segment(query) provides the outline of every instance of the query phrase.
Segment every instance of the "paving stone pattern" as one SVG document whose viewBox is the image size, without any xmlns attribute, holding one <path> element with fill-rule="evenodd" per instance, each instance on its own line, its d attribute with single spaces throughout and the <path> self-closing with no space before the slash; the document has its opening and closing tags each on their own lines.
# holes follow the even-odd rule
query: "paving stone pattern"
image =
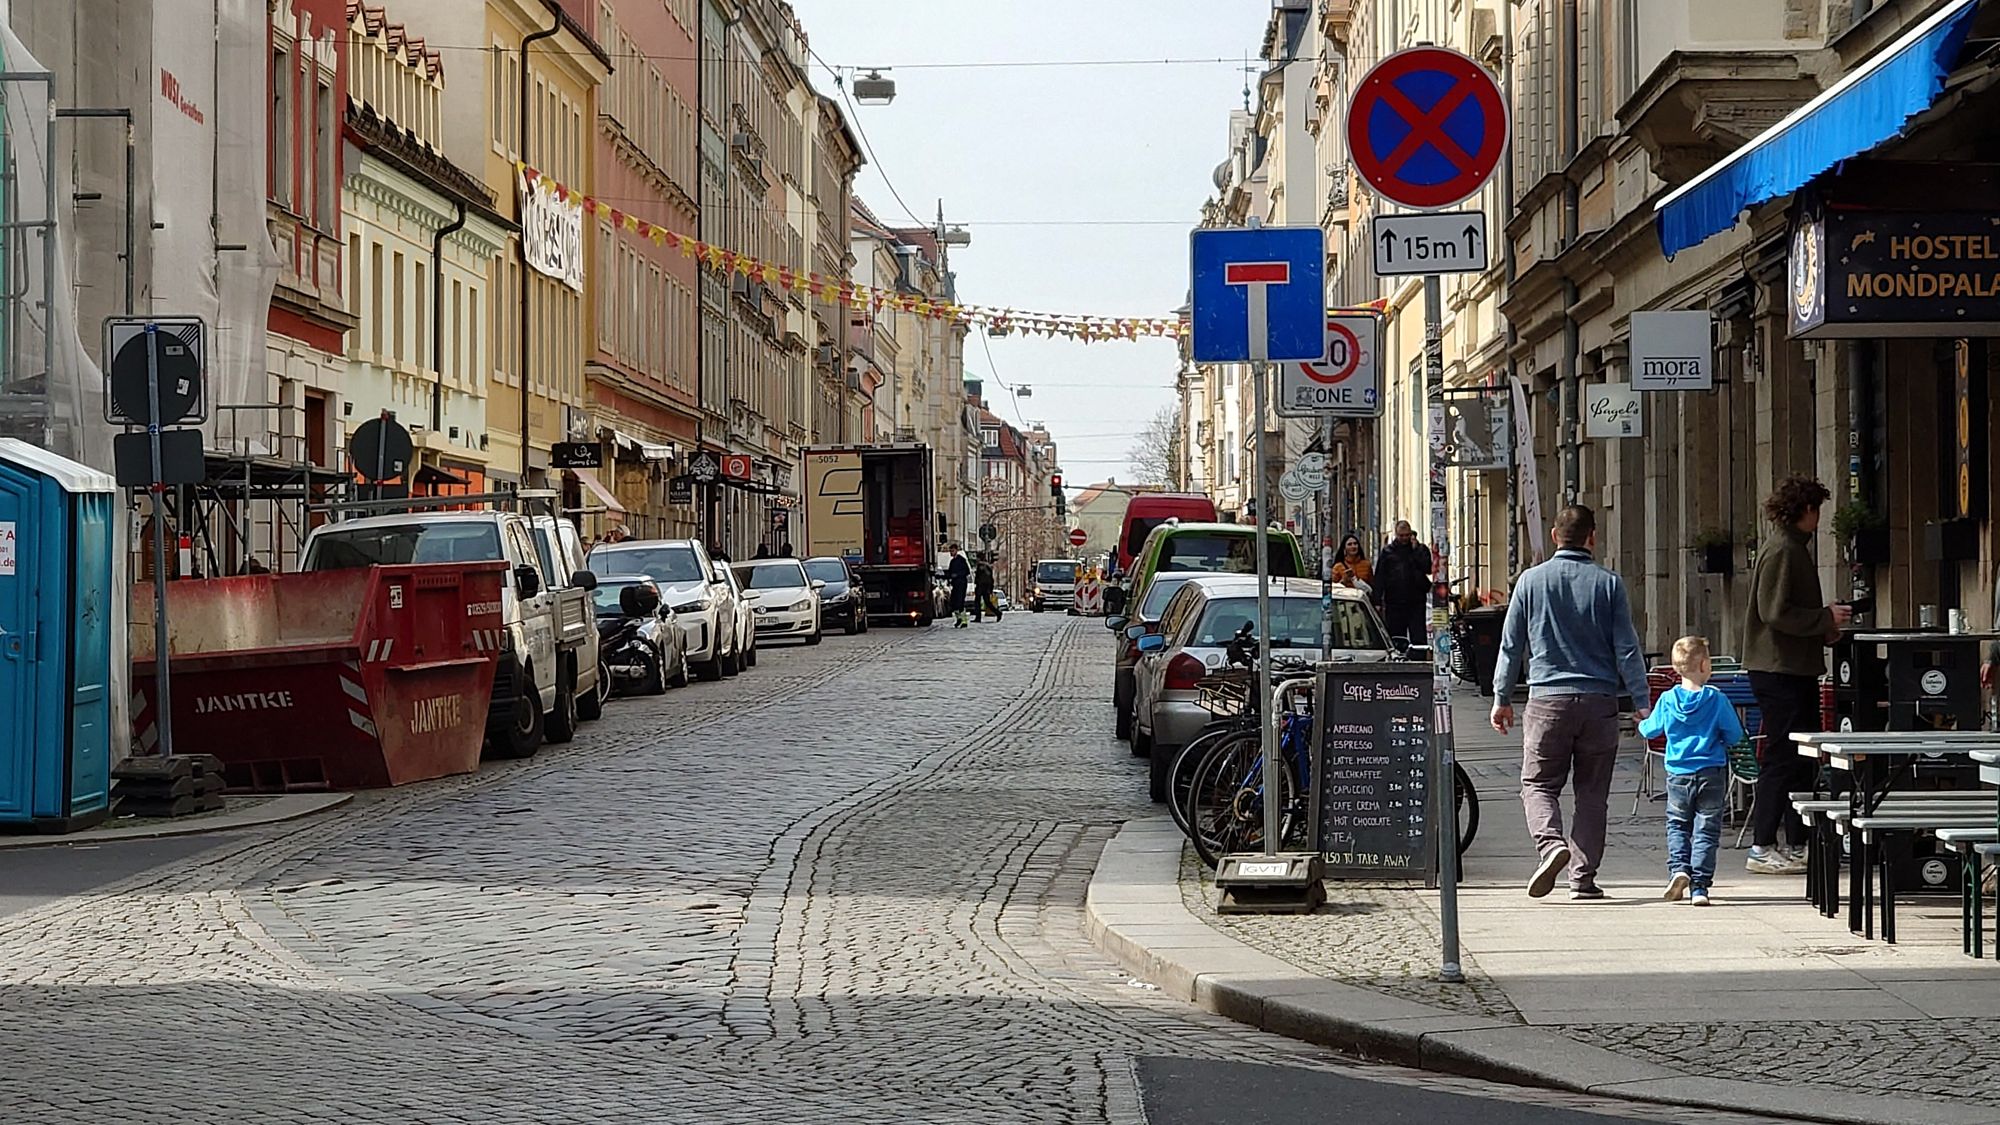
<svg viewBox="0 0 2000 1125">
<path fill-rule="evenodd" d="M 574 743 L 525 761 L 366 799 L 329 817 L 235 835 L 202 856 L 0 920 L 0 1120 L 151 1125 L 743 1121 L 1138 1122 L 1132 1058 L 1161 1054 L 1347 1068 L 1350 1062 L 1195 1011 L 1131 979 L 1084 940 L 1080 912 L 1090 869 L 1118 823 L 1147 809 L 1135 763 L 1105 736 L 1109 675 L 1096 623 L 1022 614 L 977 630 L 888 631 L 763 655 L 761 667 L 737 680 L 616 703 Z M 1494 1089 L 1471 1081 L 1369 1067 L 1370 1076 L 1475 1094 Z M 1622 1112 L 1670 1121 L 1733 1122 L 1728 1115 L 1646 1108 Z M 1507 1090 L 1508 1098 L 1602 1110 L 1598 1099 Z"/>
</svg>

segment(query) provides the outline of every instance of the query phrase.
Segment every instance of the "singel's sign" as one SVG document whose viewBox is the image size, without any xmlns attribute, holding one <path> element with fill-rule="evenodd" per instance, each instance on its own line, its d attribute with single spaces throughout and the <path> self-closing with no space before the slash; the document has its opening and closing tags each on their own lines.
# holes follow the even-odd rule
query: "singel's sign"
<svg viewBox="0 0 2000 1125">
<path fill-rule="evenodd" d="M 1809 209 L 1793 222 L 1788 257 L 1791 335 L 1808 338 L 1957 336 L 2000 329 L 2000 217 L 1974 212 L 1894 212 Z"/>
<path fill-rule="evenodd" d="M 536 271 L 561 281 L 579 293 L 583 288 L 583 212 L 581 203 L 573 197 L 558 196 L 559 189 L 545 176 L 530 184 L 523 173 L 517 179 L 521 237 L 527 263 Z"/>
</svg>

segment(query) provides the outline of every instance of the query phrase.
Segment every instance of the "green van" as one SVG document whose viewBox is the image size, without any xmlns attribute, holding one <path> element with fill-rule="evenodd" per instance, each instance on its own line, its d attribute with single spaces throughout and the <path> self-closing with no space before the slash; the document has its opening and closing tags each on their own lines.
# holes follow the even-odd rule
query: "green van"
<svg viewBox="0 0 2000 1125">
<path fill-rule="evenodd" d="M 1157 619 L 1148 619 L 1149 592 L 1157 575 L 1255 574 L 1255 525 L 1170 520 L 1152 529 L 1133 558 L 1128 592 L 1120 612 L 1107 619 L 1107 626 L 1119 632 L 1114 661 L 1114 706 L 1118 738 L 1130 737 L 1136 642 L 1122 633 L 1127 624 L 1156 628 Z M 1296 578 L 1309 576 L 1298 537 L 1288 531 L 1274 529 L 1269 532 L 1268 554 L 1272 578 Z"/>
</svg>

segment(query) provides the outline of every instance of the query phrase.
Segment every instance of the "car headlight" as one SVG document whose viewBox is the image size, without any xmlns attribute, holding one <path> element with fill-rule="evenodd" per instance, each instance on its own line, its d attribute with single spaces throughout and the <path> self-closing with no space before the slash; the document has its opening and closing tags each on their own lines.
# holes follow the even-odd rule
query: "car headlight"
<svg viewBox="0 0 2000 1125">
<path fill-rule="evenodd" d="M 802 612 L 811 608 L 812 604 L 811 599 L 803 599 L 794 603 L 788 608 L 788 612 Z"/>
<path fill-rule="evenodd" d="M 713 599 L 708 596 L 703 596 L 692 601 L 674 606 L 674 612 L 679 613 L 694 613 L 709 610 L 713 605 Z"/>
</svg>

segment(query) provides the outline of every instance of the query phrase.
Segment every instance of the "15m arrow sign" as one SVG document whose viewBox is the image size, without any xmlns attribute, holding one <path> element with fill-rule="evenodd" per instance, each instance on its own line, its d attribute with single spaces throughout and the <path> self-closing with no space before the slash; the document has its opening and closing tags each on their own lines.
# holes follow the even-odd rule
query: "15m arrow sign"
<svg viewBox="0 0 2000 1125">
<path fill-rule="evenodd" d="M 1379 276 L 1446 274 L 1485 271 L 1489 266 L 1486 214 L 1482 211 L 1378 215 L 1374 220 L 1372 239 L 1375 274 Z"/>
</svg>

